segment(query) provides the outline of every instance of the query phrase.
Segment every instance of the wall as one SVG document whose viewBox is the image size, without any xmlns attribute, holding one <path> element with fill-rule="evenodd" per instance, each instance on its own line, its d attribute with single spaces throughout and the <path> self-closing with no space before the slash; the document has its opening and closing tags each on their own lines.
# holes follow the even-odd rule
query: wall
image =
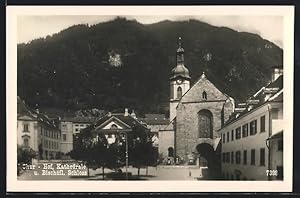
<svg viewBox="0 0 300 198">
<path fill-rule="evenodd" d="M 270 170 L 277 170 L 277 166 L 283 166 L 283 151 L 278 150 L 278 141 L 283 140 L 283 139 L 281 136 L 280 138 L 276 138 L 270 141 L 270 162 L 271 160 L 270 166 Z M 270 177 L 274 180 L 278 179 L 275 176 Z"/>
<path fill-rule="evenodd" d="M 23 135 L 27 135 L 28 137 L 28 143 L 29 147 L 33 149 L 34 151 L 38 151 L 38 136 L 37 121 L 33 120 L 30 118 L 26 116 L 23 116 L 23 119 L 18 119 L 17 122 L 17 144 L 19 145 L 23 145 Z M 27 125 L 28 123 L 28 132 L 25 132 L 23 131 L 25 122 Z"/>
<path fill-rule="evenodd" d="M 159 154 L 163 154 L 162 155 L 164 158 L 168 157 L 168 148 L 171 147 L 174 149 L 174 131 L 170 131 L 172 130 L 168 131 L 159 131 Z"/>
<path fill-rule="evenodd" d="M 57 157 L 57 153 L 61 151 L 61 133 L 59 129 L 51 127 L 43 123 L 39 122 L 40 129 L 41 129 L 39 133 L 40 133 L 40 143 L 42 143 L 43 154 L 43 158 L 46 159 L 56 158 Z M 51 156 L 52 154 L 52 158 Z"/>
<path fill-rule="evenodd" d="M 73 134 L 81 132 L 80 131 L 80 130 L 85 128 L 90 125 L 90 123 L 86 123 L 74 122 L 73 125 Z"/>
<path fill-rule="evenodd" d="M 217 138 L 219 135 L 216 131 L 221 128 L 221 111 L 224 106 L 224 115 L 225 121 L 232 112 L 234 107 L 234 103 L 230 97 L 224 94 L 220 91 L 203 75 L 202 75 L 201 79 L 191 88 L 181 100 L 177 108 L 176 123 L 176 134 L 175 132 L 176 139 L 176 155 L 186 158 L 186 155 L 191 153 L 195 151 L 196 146 L 204 142 L 208 143 L 214 146 L 213 140 L 209 138 L 199 138 L 198 113 L 201 110 L 205 109 L 209 110 L 212 114 L 213 124 L 213 138 Z M 202 98 L 202 93 L 205 91 L 207 94 L 207 99 Z"/>
<path fill-rule="evenodd" d="M 169 117 L 170 121 L 174 119 L 176 116 L 176 108 L 178 104 L 180 98 L 177 98 L 177 91 L 178 87 L 181 87 L 182 89 L 182 95 L 184 95 L 190 88 L 190 82 L 188 80 L 184 80 L 179 86 L 176 82 L 177 81 L 171 81 L 170 84 L 170 102 L 169 113 L 170 111 Z"/>
<path fill-rule="evenodd" d="M 65 153 L 65 154 L 73 150 L 73 126 L 72 122 L 63 121 L 60 123 L 61 127 L 61 134 L 62 132 L 61 139 L 61 152 Z M 63 140 L 64 133 L 66 136 L 66 140 Z"/>
<path fill-rule="evenodd" d="M 229 175 L 230 178 L 232 174 L 235 180 L 235 175 L 236 171 L 240 171 L 241 173 L 240 179 L 253 180 L 268 180 L 266 172 L 268 168 L 268 160 L 269 150 L 266 144 L 266 140 L 272 132 L 269 129 L 269 116 L 268 105 L 266 104 L 256 109 L 253 109 L 251 113 L 246 114 L 238 119 L 234 122 L 220 130 L 221 137 L 224 137 L 223 134 L 225 134 L 225 139 L 225 143 L 222 142 L 222 153 L 230 152 L 234 151 L 234 162 L 235 160 L 235 151 L 241 151 L 241 164 L 231 164 L 231 158 L 229 163 L 224 163 L 222 160 L 222 172 L 224 176 Z M 257 120 L 257 133 L 250 136 L 250 126 L 248 126 L 248 137 L 242 137 L 236 141 L 235 136 L 235 129 L 247 123 L 249 124 L 252 120 Z M 261 147 L 265 149 L 265 165 L 263 166 L 260 165 L 260 151 Z M 260 119 L 264 114 L 265 118 L 265 132 L 261 132 L 260 129 L 261 126 Z M 251 149 L 255 149 L 255 165 L 250 165 L 251 159 Z M 244 150 L 247 150 L 247 164 L 245 165 L 243 164 Z M 277 107 L 279 107 L 277 103 L 269 106 L 270 109 Z M 231 140 L 231 131 L 234 130 L 234 141 Z M 227 142 L 227 132 L 229 132 L 229 142 Z M 270 126 L 272 131 L 274 129 Z M 241 132 L 242 135 L 242 129 Z"/>
</svg>

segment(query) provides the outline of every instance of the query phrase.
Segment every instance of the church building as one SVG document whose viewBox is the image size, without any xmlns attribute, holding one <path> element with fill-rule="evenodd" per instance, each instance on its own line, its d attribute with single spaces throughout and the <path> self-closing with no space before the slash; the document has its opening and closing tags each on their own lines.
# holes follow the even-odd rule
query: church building
<svg viewBox="0 0 300 198">
<path fill-rule="evenodd" d="M 217 131 L 221 128 L 225 120 L 227 120 L 234 109 L 234 100 L 229 96 L 218 89 L 206 76 L 204 72 L 196 82 L 190 87 L 190 83 L 191 79 L 189 71 L 184 64 L 184 50 L 181 42 L 181 38 L 179 38 L 179 46 L 176 52 L 176 65 L 172 70 L 170 79 L 170 121 L 174 127 L 173 128 L 174 133 L 170 132 L 170 127 L 165 131 L 174 136 L 174 156 L 184 161 L 188 164 L 206 165 L 209 167 L 220 163 L 215 160 L 220 160 L 219 152 L 216 151 L 220 148 L 220 138 Z"/>
</svg>

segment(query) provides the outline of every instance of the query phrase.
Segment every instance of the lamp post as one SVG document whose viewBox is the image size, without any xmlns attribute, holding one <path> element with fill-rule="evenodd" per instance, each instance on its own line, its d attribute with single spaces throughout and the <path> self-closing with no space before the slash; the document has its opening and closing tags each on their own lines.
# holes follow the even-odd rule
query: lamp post
<svg viewBox="0 0 300 198">
<path fill-rule="evenodd" d="M 125 154 L 126 160 L 126 178 L 128 181 L 128 137 L 126 132 L 125 134 L 126 148 Z"/>
<path fill-rule="evenodd" d="M 126 166 L 126 180 L 128 180 L 128 136 L 126 132 L 121 132 L 122 135 L 125 135 L 125 148 L 126 148 L 125 152 Z"/>
</svg>

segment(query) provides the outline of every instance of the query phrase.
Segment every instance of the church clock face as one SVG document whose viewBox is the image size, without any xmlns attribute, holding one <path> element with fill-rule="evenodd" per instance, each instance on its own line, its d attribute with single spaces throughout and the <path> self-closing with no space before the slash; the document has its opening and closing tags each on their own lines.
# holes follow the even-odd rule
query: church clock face
<svg viewBox="0 0 300 198">
<path fill-rule="evenodd" d="M 181 79 L 177 79 L 176 82 L 177 84 L 181 84 L 182 82 L 182 80 Z"/>
</svg>

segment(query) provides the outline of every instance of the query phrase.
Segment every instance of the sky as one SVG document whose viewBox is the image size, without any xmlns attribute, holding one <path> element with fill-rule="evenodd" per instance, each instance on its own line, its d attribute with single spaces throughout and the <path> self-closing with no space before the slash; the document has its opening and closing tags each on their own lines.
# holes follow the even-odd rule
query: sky
<svg viewBox="0 0 300 198">
<path fill-rule="evenodd" d="M 178 21 L 192 19 L 196 19 L 210 24 L 216 26 L 224 26 L 239 31 L 255 33 L 261 36 L 261 37 L 270 41 L 282 48 L 283 36 L 283 17 L 279 16 L 233 16 L 203 16 L 199 15 L 195 16 L 160 16 L 121 16 L 130 19 L 134 19 L 143 24 L 149 24 L 158 22 L 164 20 Z M 17 43 L 26 43 L 34 39 L 51 35 L 76 24 L 87 24 L 91 25 L 114 19 L 117 16 L 106 16 L 82 15 L 84 16 L 76 15 L 68 15 L 60 16 L 62 15 L 40 16 L 24 15 L 18 17 L 17 28 L 18 28 L 17 39 Z"/>
</svg>

